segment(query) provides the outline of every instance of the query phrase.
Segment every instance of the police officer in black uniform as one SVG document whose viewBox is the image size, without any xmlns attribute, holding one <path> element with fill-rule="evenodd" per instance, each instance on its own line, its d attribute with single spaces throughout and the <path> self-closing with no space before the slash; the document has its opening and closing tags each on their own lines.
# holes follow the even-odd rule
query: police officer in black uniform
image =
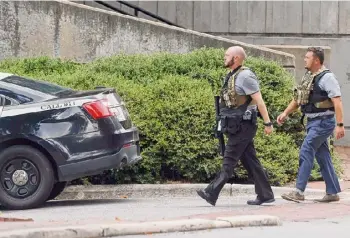
<svg viewBox="0 0 350 238">
<path fill-rule="evenodd" d="M 228 138 L 223 160 L 222 168 L 216 177 L 205 189 L 197 191 L 198 195 L 212 205 L 215 206 L 217 199 L 222 188 L 233 174 L 233 171 L 240 159 L 242 164 L 253 179 L 255 184 L 255 191 L 257 195 L 256 200 L 249 200 L 246 204 L 253 205 L 260 205 L 263 203 L 270 203 L 275 201 L 273 192 L 269 183 L 265 172 L 261 164 L 256 155 L 253 138 L 255 137 L 257 129 L 257 111 L 258 109 L 264 121 L 265 131 L 266 134 L 271 134 L 273 130 L 266 107 L 261 95 L 257 77 L 250 69 L 243 66 L 246 55 L 244 49 L 238 46 L 227 48 L 224 59 L 226 67 L 231 70 L 226 77 L 220 96 L 220 116 L 221 130 Z"/>
</svg>

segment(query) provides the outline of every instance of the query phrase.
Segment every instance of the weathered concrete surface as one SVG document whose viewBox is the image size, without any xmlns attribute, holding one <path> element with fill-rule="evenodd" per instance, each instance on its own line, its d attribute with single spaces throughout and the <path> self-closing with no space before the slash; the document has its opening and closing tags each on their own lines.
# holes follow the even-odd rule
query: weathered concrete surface
<svg viewBox="0 0 350 238">
<path fill-rule="evenodd" d="M 205 188 L 208 184 L 129 184 L 124 185 L 114 185 L 68 186 L 61 195 L 56 198 L 59 200 L 71 200 L 94 199 L 132 198 L 151 198 L 184 197 L 196 197 L 197 195 L 196 190 Z M 254 185 L 226 184 L 221 191 L 220 196 L 227 196 L 231 197 L 240 196 L 245 196 L 255 194 Z M 309 183 L 305 192 L 306 196 L 323 196 L 325 189 L 311 189 L 312 183 Z M 283 193 L 292 191 L 294 187 L 276 187 L 272 187 L 275 196 L 279 196 Z M 346 188 L 346 184 L 341 183 L 341 188 L 348 194 Z"/>
<path fill-rule="evenodd" d="M 305 68 L 304 57 L 306 53 L 306 51 L 309 46 L 299 45 L 263 45 L 261 46 L 276 50 L 286 52 L 292 54 L 296 57 L 295 60 L 295 81 L 299 83 L 302 78 L 302 77 L 305 73 Z M 327 46 L 319 46 L 324 49 L 325 55 L 325 59 L 324 64 L 328 67 L 330 67 L 331 59 L 330 61 L 331 52 L 331 48 Z"/>
<path fill-rule="evenodd" d="M 127 1 L 144 9 L 167 19 L 178 25 L 201 32 L 214 33 L 231 33 L 235 34 L 264 33 L 269 33 L 277 35 L 282 34 L 321 34 L 325 35 L 342 34 L 350 34 L 350 2 L 346 1 L 161 1 Z M 90 1 L 80 1 L 80 3 L 90 5 Z M 152 19 L 142 13 L 141 18 Z M 98 4 L 94 4 L 95 7 L 105 8 Z M 127 8 L 121 5 L 120 9 Z"/>
<path fill-rule="evenodd" d="M 11 57 L 24 57 L 46 55 L 72 59 L 81 62 L 94 60 L 95 58 L 109 56 L 119 53 L 148 53 L 164 51 L 176 53 L 184 53 L 204 46 L 224 48 L 234 45 L 239 45 L 245 48 L 249 56 L 261 57 L 279 62 L 284 66 L 293 68 L 295 63 L 294 56 L 289 54 L 232 40 L 200 33 L 142 19 L 127 16 L 67 1 L 23 1 L 19 2 L 0 2 L 0 37 L 1 41 L 0 48 L 1 54 L 0 59 Z"/>
<path fill-rule="evenodd" d="M 250 227 L 279 226 L 283 224 L 278 217 L 265 215 L 250 215 L 246 216 L 219 217 L 216 219 L 187 219 L 167 221 L 162 221 L 122 224 L 92 224 L 81 226 L 48 227 L 25 229 L 18 229 L 10 231 L 0 232 L 0 238 L 55 238 L 59 237 L 72 238 L 97 238 L 117 236 L 122 236 L 144 234 L 162 233 L 179 232 L 225 228 Z"/>
<path fill-rule="evenodd" d="M 296 233 L 302 234 L 302 237 L 310 237 L 325 238 L 329 237 L 346 238 L 349 236 L 348 232 L 348 228 L 350 221 L 350 215 L 344 215 L 344 216 L 333 218 L 325 217 L 324 219 L 316 220 L 310 220 L 294 222 L 283 222 L 283 226 L 265 227 L 253 227 L 236 229 L 234 228 L 224 229 L 206 230 L 194 232 L 180 232 L 164 234 L 153 234 L 151 238 L 202 238 L 225 237 L 230 237 L 251 238 L 255 237 L 274 238 L 292 238 L 296 237 Z M 150 238 L 150 235 L 136 235 L 134 236 L 129 236 L 126 238 Z M 111 238 L 117 238 L 116 236 Z"/>
<path fill-rule="evenodd" d="M 80 234 L 80 237 L 88 237 L 92 232 L 97 238 L 101 231 L 97 229 L 103 227 L 107 229 L 102 234 L 111 234 L 107 231 L 120 232 L 122 227 L 126 231 L 138 224 L 140 229 L 157 228 L 163 227 L 163 231 L 172 231 L 179 229 L 179 222 L 185 228 L 192 224 L 194 228 L 204 228 L 198 220 L 227 221 L 231 226 L 256 225 L 262 224 L 267 225 L 273 221 L 276 225 L 280 219 L 284 222 L 321 219 L 347 215 L 350 211 L 350 194 L 345 191 L 340 193 L 341 201 L 329 204 L 316 203 L 312 200 L 324 196 L 324 190 L 312 190 L 307 188 L 306 200 L 301 203 L 290 202 L 280 198 L 280 192 L 289 190 L 291 188 L 274 188 L 276 201 L 262 206 L 250 206 L 246 203 L 248 199 L 256 198 L 252 186 L 238 185 L 231 195 L 227 196 L 227 185 L 214 208 L 195 193 L 195 189 L 206 186 L 206 184 L 188 184 L 184 185 L 142 185 L 90 186 L 91 190 L 96 189 L 101 195 L 100 199 L 64 200 L 57 200 L 49 201 L 41 207 L 34 209 L 9 211 L 3 210 L 0 217 L 30 219 L 30 221 L 0 222 L 0 237 L 11 237 L 9 232 L 13 231 L 20 235 L 27 234 L 18 231 L 25 229 L 48 228 L 43 229 L 29 237 L 50 237 L 52 231 L 61 231 L 60 237 L 70 237 L 70 235 Z M 109 199 L 103 199 L 106 188 L 113 187 L 118 191 Z M 79 190 L 79 187 L 73 186 L 65 190 Z M 216 227 L 221 227 L 226 223 L 215 223 Z M 130 195 L 130 190 L 137 191 Z M 187 189 L 185 193 L 179 189 Z M 249 215 L 249 217 L 241 217 L 241 215 Z M 123 194 L 128 196 L 117 196 Z M 175 226 L 168 226 L 175 223 Z M 66 226 L 71 226 L 68 230 Z M 89 226 L 90 230 L 85 230 Z M 81 233 L 87 231 L 91 233 Z"/>
<path fill-rule="evenodd" d="M 252 194 L 248 196 L 240 196 L 238 193 L 233 196 L 220 196 L 215 208 L 198 196 L 194 197 L 179 197 L 175 196 L 167 197 L 122 198 L 117 198 L 105 200 L 101 199 L 95 200 L 79 200 L 75 201 L 71 200 L 49 201 L 40 208 L 34 209 L 15 211 L 3 211 L 1 216 L 8 217 L 30 218 L 34 221 L 24 222 L 0 223 L 0 234 L 8 231 L 12 231 L 16 232 L 24 229 L 41 228 L 49 228 L 64 229 L 68 226 L 73 229 L 64 230 L 71 233 L 61 233 L 61 236 L 55 237 L 65 237 L 69 238 L 69 235 L 80 234 L 80 237 L 89 237 L 83 231 L 82 227 L 111 227 L 110 231 L 118 231 L 119 228 L 125 228 L 125 230 L 138 224 L 140 229 L 154 227 L 158 228 L 162 227 L 168 231 L 177 227 L 169 227 L 168 224 L 177 224 L 180 220 L 184 226 L 191 224 L 195 227 L 202 227 L 195 221 L 202 220 L 223 220 L 231 222 L 236 222 L 242 226 L 241 221 L 248 220 L 240 217 L 234 221 L 228 217 L 246 215 L 268 215 L 280 218 L 283 222 L 313 220 L 349 215 L 350 210 L 349 195 L 341 194 L 341 201 L 329 204 L 315 203 L 312 199 L 322 197 L 323 194 L 312 196 L 307 196 L 305 201 L 301 203 L 290 202 L 282 199 L 277 194 L 275 203 L 266 204 L 262 206 L 250 206 L 246 204 L 246 200 L 256 197 Z M 30 237 L 38 238 L 41 233 L 37 233 Z M 44 237 L 48 238 L 51 233 L 46 229 L 47 233 Z M 10 238 L 9 233 L 0 237 Z M 255 223 L 253 219 L 249 219 L 249 223 Z M 96 232 L 96 230 L 92 229 L 88 231 Z M 268 225 L 263 220 L 262 224 Z M 99 233 L 94 233 L 97 238 Z M 111 234 L 106 231 L 104 234 Z M 147 227 L 146 224 L 151 225 Z"/>
</svg>

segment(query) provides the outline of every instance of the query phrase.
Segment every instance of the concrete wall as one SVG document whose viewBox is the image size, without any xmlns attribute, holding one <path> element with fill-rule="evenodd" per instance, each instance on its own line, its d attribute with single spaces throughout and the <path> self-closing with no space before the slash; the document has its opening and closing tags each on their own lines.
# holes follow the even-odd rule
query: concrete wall
<svg viewBox="0 0 350 238">
<path fill-rule="evenodd" d="M 84 62 L 100 57 L 108 56 L 118 53 L 147 53 L 163 51 L 178 53 L 184 53 L 203 46 L 214 47 L 228 47 L 236 44 L 244 47 L 249 55 L 274 60 L 289 68 L 293 68 L 295 63 L 294 56 L 289 54 L 236 41 L 182 29 L 150 21 L 122 15 L 66 1 L 34 1 L 8 2 L 0 1 L 0 53 L 0 59 L 11 57 L 25 57 L 41 55 L 46 55 L 72 59 Z"/>
<path fill-rule="evenodd" d="M 268 33 L 277 35 L 281 33 L 288 34 L 350 34 L 350 2 L 346 1 L 127 1 L 158 15 L 186 28 L 202 32 L 242 34 L 247 33 Z M 131 9 L 127 6 L 111 2 L 108 3 L 127 11 Z M 101 6 L 91 1 L 79 1 L 79 3 L 95 6 Z M 140 17 L 152 19 L 144 15 Z"/>
</svg>

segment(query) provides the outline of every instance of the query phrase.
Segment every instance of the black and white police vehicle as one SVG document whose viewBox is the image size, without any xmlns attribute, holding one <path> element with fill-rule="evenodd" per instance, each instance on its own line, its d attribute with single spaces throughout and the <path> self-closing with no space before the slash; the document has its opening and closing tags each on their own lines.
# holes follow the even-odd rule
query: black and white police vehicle
<svg viewBox="0 0 350 238">
<path fill-rule="evenodd" d="M 140 160 L 139 133 L 137 128 L 133 124 L 123 101 L 114 89 L 101 87 L 92 90 L 78 91 L 63 87 L 43 81 L 6 73 L 0 73 L 0 182 L 0 204 L 9 209 L 30 209 L 41 205 L 48 200 L 54 199 L 63 191 L 68 181 L 87 176 L 99 174 L 105 170 L 133 164 Z"/>
</svg>

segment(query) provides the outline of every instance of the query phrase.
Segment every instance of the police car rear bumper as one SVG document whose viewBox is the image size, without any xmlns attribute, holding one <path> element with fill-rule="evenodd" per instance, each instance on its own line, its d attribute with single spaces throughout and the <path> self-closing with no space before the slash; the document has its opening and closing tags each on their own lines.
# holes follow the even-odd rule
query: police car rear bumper
<svg viewBox="0 0 350 238">
<path fill-rule="evenodd" d="M 122 167 L 134 164 L 143 158 L 140 155 L 140 148 L 138 140 L 137 142 L 125 144 L 118 152 L 113 154 L 92 159 L 85 160 L 59 166 L 59 181 L 69 181 L 83 177 L 88 176 L 96 175 L 101 173 L 106 170 L 114 168 L 114 169 L 118 169 Z"/>
</svg>

